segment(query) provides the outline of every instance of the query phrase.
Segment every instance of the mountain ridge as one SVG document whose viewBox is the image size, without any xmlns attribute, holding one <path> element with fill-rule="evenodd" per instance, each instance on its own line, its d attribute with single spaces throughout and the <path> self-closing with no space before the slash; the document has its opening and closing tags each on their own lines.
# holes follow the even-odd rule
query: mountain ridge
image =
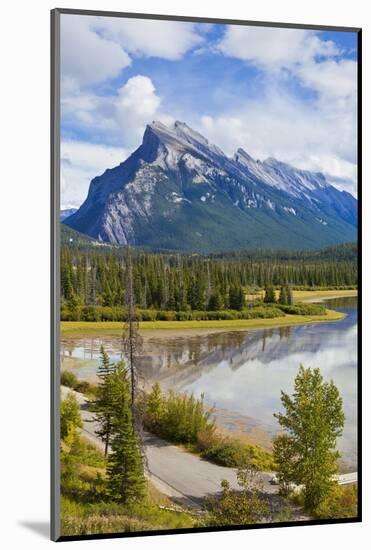
<svg viewBox="0 0 371 550">
<path fill-rule="evenodd" d="M 255 160 L 240 147 L 231 159 L 222 150 L 186 124 L 177 120 L 172 129 L 157 120 L 146 126 L 141 145 L 123 162 L 92 180 L 87 197 L 80 209 L 65 221 L 66 225 L 99 240 L 114 243 L 203 252 L 254 247 L 316 248 L 356 239 L 357 201 L 351 195 L 332 186 L 321 173 L 297 169 L 276 159 Z"/>
</svg>

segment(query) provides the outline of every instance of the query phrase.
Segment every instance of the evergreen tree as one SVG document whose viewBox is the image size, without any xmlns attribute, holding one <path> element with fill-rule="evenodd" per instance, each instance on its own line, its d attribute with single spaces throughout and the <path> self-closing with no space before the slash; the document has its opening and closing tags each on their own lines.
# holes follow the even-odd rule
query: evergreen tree
<svg viewBox="0 0 371 550">
<path fill-rule="evenodd" d="M 281 287 L 278 301 L 280 304 L 285 305 L 288 303 L 288 299 L 287 294 L 286 287 Z"/>
<path fill-rule="evenodd" d="M 229 305 L 230 309 L 238 310 L 240 311 L 244 308 L 246 304 L 244 291 L 242 286 L 231 286 L 229 290 Z"/>
<path fill-rule="evenodd" d="M 288 282 L 294 287 L 306 287 L 357 286 L 357 248 L 353 245 L 343 245 L 324 251 L 301 251 L 297 252 L 283 251 L 243 251 L 203 256 L 155 253 L 132 252 L 132 283 L 135 306 L 154 309 L 186 311 L 190 310 L 202 310 L 208 307 L 212 291 L 219 290 L 224 307 L 230 307 L 231 289 L 250 286 L 264 286 L 285 287 L 290 304 L 290 293 L 287 289 Z M 78 320 L 83 306 L 98 306 L 105 305 L 108 309 L 117 306 L 122 307 L 128 284 L 128 274 L 127 265 L 120 250 L 93 247 L 86 250 L 68 245 L 63 245 L 61 252 L 61 301 L 65 314 L 72 320 Z"/>
<path fill-rule="evenodd" d="M 145 406 L 145 424 L 155 433 L 157 432 L 160 424 L 161 424 L 162 418 L 164 411 L 164 400 L 159 383 L 157 381 L 153 386 L 151 391 L 148 395 L 146 399 Z"/>
<path fill-rule="evenodd" d="M 276 301 L 275 291 L 273 286 L 269 285 L 267 287 L 266 285 L 265 291 L 264 302 L 267 303 L 275 303 Z"/>
<path fill-rule="evenodd" d="M 111 376 L 114 371 L 114 366 L 110 361 L 109 357 L 102 345 L 100 351 L 101 359 L 97 371 L 97 375 L 100 381 L 98 385 L 96 398 L 92 405 L 92 409 L 95 414 L 94 419 L 99 425 L 99 429 L 95 433 L 103 440 L 105 447 L 105 456 L 107 455 L 112 429 L 112 399 Z"/>
<path fill-rule="evenodd" d="M 286 288 L 287 304 L 290 305 L 294 305 L 294 301 L 292 289 L 290 286 L 287 286 Z"/>
<path fill-rule="evenodd" d="M 220 292 L 218 291 L 220 290 L 214 290 L 211 294 L 208 306 L 208 310 L 213 311 L 217 311 L 222 309 L 223 307 L 222 297 Z"/>
<path fill-rule="evenodd" d="M 130 388 L 127 371 L 123 362 L 116 364 L 115 372 L 110 376 L 112 393 L 112 428 L 111 451 L 108 461 L 108 488 L 110 496 L 118 502 L 125 504 L 143 499 L 145 491 L 145 485 L 144 468 L 137 437 L 134 430 L 132 418 Z"/>
<path fill-rule="evenodd" d="M 305 487 L 303 491 L 305 506 L 312 513 L 328 497 L 335 483 L 332 479 L 338 468 L 337 462 L 340 455 L 336 450 L 336 439 L 341 436 L 345 419 L 340 394 L 333 381 L 329 382 L 324 381 L 319 369 L 310 370 L 301 366 L 295 380 L 293 396 L 281 392 L 281 399 L 285 412 L 276 414 L 279 424 L 287 432 L 275 438 L 274 445 L 274 456 L 277 467 L 278 477 L 282 490 L 287 490 L 292 483 Z"/>
</svg>

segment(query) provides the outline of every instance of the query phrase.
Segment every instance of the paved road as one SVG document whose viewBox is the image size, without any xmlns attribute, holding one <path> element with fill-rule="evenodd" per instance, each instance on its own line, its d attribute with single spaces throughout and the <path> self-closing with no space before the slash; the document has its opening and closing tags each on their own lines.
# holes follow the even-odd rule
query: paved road
<svg viewBox="0 0 371 550">
<path fill-rule="evenodd" d="M 172 497 L 189 504 L 197 505 L 206 496 L 218 493 L 221 489 L 221 480 L 226 479 L 232 487 L 238 488 L 235 469 L 216 465 L 200 458 L 196 455 L 187 452 L 149 433 L 144 433 L 144 441 L 149 473 L 152 480 L 159 490 Z M 81 407 L 81 415 L 83 422 L 83 431 L 88 440 L 103 450 L 104 448 L 102 441 L 95 435 L 98 425 L 92 420 L 93 416 L 86 408 L 87 400 L 83 395 L 68 388 L 62 386 L 62 395 L 63 399 L 70 392 L 74 394 Z M 266 473 L 259 473 L 263 486 L 263 490 L 268 493 L 277 493 L 277 486 L 271 484 L 272 474 Z"/>
<path fill-rule="evenodd" d="M 339 485 L 344 485 L 357 483 L 358 481 L 358 473 L 356 472 L 351 472 L 353 473 L 349 473 L 335 476 L 334 479 L 337 480 Z"/>
<path fill-rule="evenodd" d="M 144 440 L 149 476 L 158 489 L 169 496 L 185 504 L 197 506 L 204 497 L 220 492 L 222 479 L 226 479 L 232 487 L 238 488 L 235 469 L 216 465 L 188 452 L 184 451 L 149 433 L 144 433 Z M 86 410 L 87 400 L 83 395 L 68 388 L 62 386 L 62 397 L 66 396 L 68 392 L 72 392 L 80 404 L 84 435 L 95 445 L 103 450 L 104 448 L 102 441 L 95 435 L 98 425 L 92 420 L 93 414 Z M 259 476 L 263 485 L 263 491 L 270 494 L 277 493 L 278 487 L 270 482 L 274 474 L 261 472 Z M 357 481 L 357 472 L 337 477 L 339 484 L 353 483 Z"/>
</svg>

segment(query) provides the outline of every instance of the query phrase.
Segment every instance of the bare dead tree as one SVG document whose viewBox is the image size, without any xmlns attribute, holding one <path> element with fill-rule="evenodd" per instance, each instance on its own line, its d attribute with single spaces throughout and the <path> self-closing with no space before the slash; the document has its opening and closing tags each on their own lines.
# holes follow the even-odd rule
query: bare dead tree
<svg viewBox="0 0 371 550">
<path fill-rule="evenodd" d="M 131 404 L 134 427 L 138 428 L 139 423 L 137 403 L 138 382 L 137 357 L 142 348 L 142 339 L 139 333 L 139 321 L 136 313 L 132 263 L 131 252 L 128 245 L 126 255 L 126 268 L 125 273 L 126 277 L 125 294 L 126 318 L 124 326 L 123 337 L 123 352 L 127 359 L 131 383 Z"/>
</svg>

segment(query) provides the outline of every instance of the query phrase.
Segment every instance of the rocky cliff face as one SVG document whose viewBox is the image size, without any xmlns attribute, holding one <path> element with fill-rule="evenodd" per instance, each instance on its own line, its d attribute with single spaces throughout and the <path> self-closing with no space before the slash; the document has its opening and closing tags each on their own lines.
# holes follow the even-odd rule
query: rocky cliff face
<svg viewBox="0 0 371 550">
<path fill-rule="evenodd" d="M 356 239 L 357 201 L 348 193 L 339 191 L 328 183 L 322 174 L 297 169 L 274 159 L 268 159 L 264 162 L 256 161 L 242 149 L 238 149 L 233 158 L 229 158 L 216 146 L 184 123 L 176 122 L 172 129 L 159 122 L 154 122 L 146 127 L 141 146 L 124 162 L 92 180 L 87 198 L 79 210 L 65 221 L 66 225 L 97 239 L 117 244 L 128 244 L 153 248 L 203 252 L 254 247 L 285 248 L 315 248 Z"/>
</svg>

